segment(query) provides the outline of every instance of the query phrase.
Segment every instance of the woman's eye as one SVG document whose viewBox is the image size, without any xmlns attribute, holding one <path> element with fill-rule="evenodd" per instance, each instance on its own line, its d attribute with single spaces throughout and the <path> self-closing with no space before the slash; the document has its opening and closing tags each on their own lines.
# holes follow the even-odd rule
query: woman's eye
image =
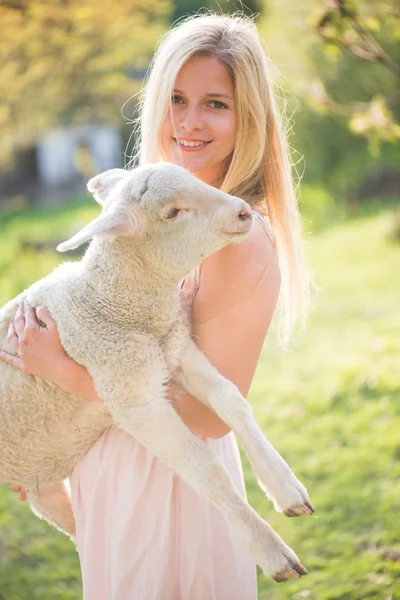
<svg viewBox="0 0 400 600">
<path fill-rule="evenodd" d="M 179 102 L 183 99 L 181 97 L 177 95 L 173 95 L 171 98 L 171 100 L 172 104 L 176 104 L 181 103 Z"/>
<path fill-rule="evenodd" d="M 210 103 L 214 105 L 213 108 L 219 109 L 223 108 L 227 108 L 227 106 L 223 103 L 219 101 L 213 101 Z M 214 106 L 217 105 L 219 106 Z"/>
<path fill-rule="evenodd" d="M 176 217 L 179 214 L 180 210 L 179 208 L 172 208 L 166 213 L 165 218 L 168 219 L 172 219 Z"/>
</svg>

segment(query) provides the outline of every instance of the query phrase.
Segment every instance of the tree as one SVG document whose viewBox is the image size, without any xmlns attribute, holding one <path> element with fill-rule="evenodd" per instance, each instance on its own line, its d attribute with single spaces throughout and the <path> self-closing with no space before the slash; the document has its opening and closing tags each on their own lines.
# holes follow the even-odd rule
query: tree
<svg viewBox="0 0 400 600">
<path fill-rule="evenodd" d="M 393 110 L 400 106 L 400 67 L 391 56 L 396 54 L 396 46 L 400 37 L 400 10 L 393 2 L 377 3 L 351 2 L 347 0 L 328 0 L 324 10 L 315 21 L 315 26 L 322 39 L 324 46 L 334 52 L 338 50 L 338 55 L 348 54 L 352 57 L 378 67 L 390 73 L 394 87 L 390 91 L 375 89 L 369 100 L 348 105 L 340 104 L 330 97 L 321 83 L 314 85 L 314 97 L 319 104 L 334 113 L 348 117 L 350 129 L 354 132 L 367 136 L 376 140 L 393 141 L 400 139 L 400 125 L 396 122 Z"/>
<path fill-rule="evenodd" d="M 321 37 L 320 26 L 328 27 L 328 21 L 322 21 L 330 0 L 264 0 L 265 7 L 259 26 L 262 35 L 265 39 L 271 59 L 271 71 L 277 66 L 280 75 L 275 77 L 278 91 L 291 122 L 290 129 L 295 137 L 291 137 L 291 144 L 299 151 L 293 154 L 293 162 L 300 162 L 297 168 L 305 182 L 323 186 L 338 198 L 353 195 L 366 179 L 395 171 L 399 161 L 398 146 L 391 142 L 395 139 L 385 128 L 383 119 L 375 131 L 371 128 L 356 131 L 354 125 L 356 114 L 347 109 L 356 108 L 371 109 L 380 98 L 396 98 L 399 79 L 379 62 L 375 63 L 358 58 L 334 41 L 337 34 L 332 33 L 332 43 Z M 397 14 L 395 0 L 388 0 L 381 4 L 388 12 L 383 15 L 378 0 L 361 0 L 356 2 L 358 18 L 362 21 L 363 27 L 379 28 L 378 43 L 394 61 L 399 62 L 398 31 L 398 20 L 391 20 L 389 13 Z M 392 123 L 398 122 L 398 105 L 390 107 Z M 378 21 L 378 26 L 372 18 L 373 13 Z M 334 104 L 341 110 L 332 110 Z"/>
<path fill-rule="evenodd" d="M 51 127 L 80 122 L 100 121 L 120 125 L 120 107 L 130 96 L 138 91 L 141 79 L 151 57 L 157 38 L 167 28 L 171 6 L 169 0 L 29 0 L 3 0 L 0 4 L 0 50 L 1 54 L 0 73 L 2 84 L 0 94 L 0 155 L 3 163 L 12 156 L 14 147 L 31 143 L 39 133 Z"/>
<path fill-rule="evenodd" d="M 352 132 L 364 135 L 373 140 L 394 141 L 400 137 L 400 127 L 396 121 L 400 99 L 399 87 L 400 73 L 400 54 L 398 42 L 400 35 L 400 14 L 395 0 L 387 0 L 383 3 L 376 0 L 307 0 L 293 3 L 286 0 L 266 0 L 266 17 L 263 24 L 267 39 L 271 41 L 271 49 L 278 62 L 283 64 L 295 93 L 308 101 L 312 108 L 345 117 Z"/>
<path fill-rule="evenodd" d="M 262 0 L 173 0 L 174 7 L 173 14 L 173 21 L 186 17 L 186 16 L 210 10 L 214 11 L 219 14 L 231 14 L 237 12 L 241 12 L 247 15 L 258 15 L 262 9 Z"/>
</svg>

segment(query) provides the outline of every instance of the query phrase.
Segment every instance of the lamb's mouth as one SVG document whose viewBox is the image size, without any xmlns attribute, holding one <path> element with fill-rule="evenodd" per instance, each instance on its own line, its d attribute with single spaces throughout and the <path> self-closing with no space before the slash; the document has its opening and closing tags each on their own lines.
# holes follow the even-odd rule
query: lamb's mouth
<svg viewBox="0 0 400 600">
<path fill-rule="evenodd" d="M 232 232 L 222 231 L 222 234 L 225 236 L 223 237 L 238 238 L 243 238 L 247 236 L 250 231 L 251 228 L 241 231 Z"/>
</svg>

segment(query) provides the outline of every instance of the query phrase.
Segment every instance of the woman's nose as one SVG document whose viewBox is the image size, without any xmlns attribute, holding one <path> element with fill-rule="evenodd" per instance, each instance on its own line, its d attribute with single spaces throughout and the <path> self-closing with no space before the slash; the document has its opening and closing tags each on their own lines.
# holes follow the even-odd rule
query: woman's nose
<svg viewBox="0 0 400 600">
<path fill-rule="evenodd" d="M 181 115 L 180 121 L 179 125 L 183 128 L 189 133 L 195 130 L 200 130 L 204 127 L 204 123 L 202 117 L 198 108 L 196 107 L 188 107 Z"/>
</svg>

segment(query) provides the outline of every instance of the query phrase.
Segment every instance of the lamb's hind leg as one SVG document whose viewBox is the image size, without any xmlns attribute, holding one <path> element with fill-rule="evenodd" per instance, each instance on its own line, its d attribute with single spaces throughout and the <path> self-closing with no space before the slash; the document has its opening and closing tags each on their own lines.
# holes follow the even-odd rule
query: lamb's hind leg
<svg viewBox="0 0 400 600">
<path fill-rule="evenodd" d="M 70 497 L 64 482 L 58 482 L 56 484 L 42 488 L 33 489 L 28 492 L 28 500 L 33 511 L 38 517 L 46 520 L 60 530 L 65 533 L 75 542 L 75 524 Z"/>
<path fill-rule="evenodd" d="M 136 389 L 134 401 L 131 392 L 130 397 L 121 398 L 119 392 L 123 390 L 119 387 L 117 394 L 118 402 L 112 403 L 109 407 L 116 423 L 132 435 L 151 452 L 160 458 L 199 493 L 214 503 L 226 516 L 241 537 L 256 562 L 260 565 L 267 576 L 271 576 L 278 581 L 297 578 L 307 572 L 295 554 L 266 522 L 261 519 L 257 514 L 237 492 L 220 459 L 198 438 L 191 433 L 165 398 L 162 389 L 155 393 L 138 398 Z"/>
<path fill-rule="evenodd" d="M 174 374 L 174 379 L 189 393 L 214 410 L 225 423 L 230 426 L 237 436 L 250 460 L 253 469 L 259 481 L 260 486 L 271 499 L 276 509 L 288 516 L 311 515 L 314 511 L 305 487 L 300 483 L 284 460 L 266 438 L 256 422 L 250 405 L 232 382 L 224 378 L 190 339 L 180 359 L 179 369 Z"/>
</svg>

